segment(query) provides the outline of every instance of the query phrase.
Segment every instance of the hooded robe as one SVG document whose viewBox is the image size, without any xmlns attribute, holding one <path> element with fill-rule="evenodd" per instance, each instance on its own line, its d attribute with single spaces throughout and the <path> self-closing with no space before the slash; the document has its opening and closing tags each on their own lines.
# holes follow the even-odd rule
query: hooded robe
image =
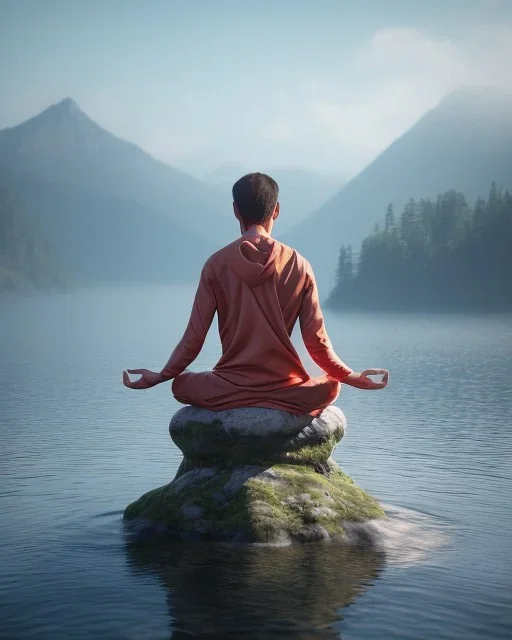
<svg viewBox="0 0 512 640">
<path fill-rule="evenodd" d="M 337 398 L 341 383 L 352 371 L 336 355 L 326 332 L 311 264 L 295 250 L 268 236 L 256 234 L 245 234 L 211 256 L 203 267 L 189 322 L 184 334 L 163 371 L 173 378 L 172 391 L 178 401 L 216 411 L 250 406 L 284 410 L 296 414 L 316 415 Z M 184 371 L 200 352 L 216 312 L 223 354 L 212 371 L 194 372 Z M 306 348 L 314 361 L 327 375 L 311 378 L 306 371 L 290 339 L 297 318 Z"/>
</svg>

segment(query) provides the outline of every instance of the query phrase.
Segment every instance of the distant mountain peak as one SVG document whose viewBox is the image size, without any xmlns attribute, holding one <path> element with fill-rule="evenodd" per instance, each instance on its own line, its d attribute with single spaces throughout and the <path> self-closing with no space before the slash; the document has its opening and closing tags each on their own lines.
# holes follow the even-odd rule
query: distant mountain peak
<svg viewBox="0 0 512 640">
<path fill-rule="evenodd" d="M 467 85 L 454 90 L 450 92 L 441 99 L 438 106 L 442 108 L 447 108 L 458 109 L 471 106 L 478 107 L 482 105 L 488 106 L 493 104 L 497 106 L 502 105 L 508 105 L 509 107 L 512 102 L 512 94 L 505 90 L 495 86 L 477 85 Z"/>
<path fill-rule="evenodd" d="M 77 104 L 72 98 L 69 97 L 68 96 L 55 105 L 55 109 L 56 108 L 70 112 L 75 111 L 80 111 L 80 109 Z"/>
<path fill-rule="evenodd" d="M 67 140 L 68 152 L 72 147 L 76 150 L 77 144 L 82 147 L 90 144 L 93 139 L 98 140 L 98 136 L 113 137 L 85 113 L 71 97 L 66 98 L 48 107 L 36 115 L 17 126 L 1 132 L 0 133 L 11 137 L 13 149 L 31 148 L 34 153 L 33 143 L 41 150 L 45 148 L 50 150 L 57 147 Z M 0 152 L 3 142 L 0 138 Z M 32 142 L 37 138 L 37 143 Z"/>
<path fill-rule="evenodd" d="M 70 97 L 67 97 L 55 104 L 54 104 L 49 107 L 39 115 L 47 114 L 56 117 L 87 117 L 85 113 L 81 110 L 77 103 Z"/>
</svg>

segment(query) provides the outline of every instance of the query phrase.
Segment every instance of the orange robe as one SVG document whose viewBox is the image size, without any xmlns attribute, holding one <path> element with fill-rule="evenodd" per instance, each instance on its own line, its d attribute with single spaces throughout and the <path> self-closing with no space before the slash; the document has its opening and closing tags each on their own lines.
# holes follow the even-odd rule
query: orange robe
<svg viewBox="0 0 512 640">
<path fill-rule="evenodd" d="M 311 267 L 305 258 L 291 248 L 267 235 L 244 235 L 212 255 L 203 267 L 189 322 L 184 334 L 164 369 L 165 374 L 173 378 L 172 391 L 177 401 L 210 409 L 215 411 L 250 406 L 278 409 L 297 414 L 307 413 L 316 415 L 338 397 L 341 382 L 352 372 L 336 355 L 326 332 L 315 280 Z M 223 354 L 213 370 L 199 373 L 184 371 L 199 354 L 214 317 L 216 311 Z M 298 318 L 305 346 L 312 358 L 328 375 L 311 378 L 305 370 L 289 337 Z"/>
</svg>

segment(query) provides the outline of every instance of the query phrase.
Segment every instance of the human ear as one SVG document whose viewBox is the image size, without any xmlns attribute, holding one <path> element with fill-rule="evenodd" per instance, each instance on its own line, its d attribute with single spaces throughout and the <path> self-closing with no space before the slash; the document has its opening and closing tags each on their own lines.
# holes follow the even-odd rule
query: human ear
<svg viewBox="0 0 512 640">
<path fill-rule="evenodd" d="M 236 205 L 234 201 L 233 204 L 233 209 L 235 217 L 239 223 L 241 233 L 244 233 L 246 229 L 245 228 L 245 223 L 244 223 L 242 218 Z"/>
</svg>

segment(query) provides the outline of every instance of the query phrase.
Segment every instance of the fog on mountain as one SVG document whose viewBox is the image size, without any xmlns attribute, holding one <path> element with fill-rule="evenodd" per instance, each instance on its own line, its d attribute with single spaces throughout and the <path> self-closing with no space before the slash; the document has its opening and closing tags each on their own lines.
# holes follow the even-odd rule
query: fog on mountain
<svg viewBox="0 0 512 640">
<path fill-rule="evenodd" d="M 77 283 L 122 282 L 194 282 L 207 256 L 235 238 L 239 231 L 231 206 L 231 185 L 247 169 L 235 166 L 220 169 L 200 180 L 158 161 L 132 143 L 117 138 L 89 118 L 71 99 L 66 99 L 20 125 L 0 131 L 0 179 L 18 197 L 20 210 L 51 245 L 57 258 Z M 355 254 L 390 202 L 398 212 L 409 199 L 433 198 L 451 189 L 464 194 L 470 206 L 480 196 L 485 196 L 491 183 L 510 189 L 512 158 L 512 96 L 490 88 L 470 88 L 451 93 L 346 185 L 331 176 L 322 176 L 300 169 L 266 169 L 279 182 L 282 213 L 274 231 L 280 240 L 298 249 L 312 264 L 324 299 L 333 287 L 340 246 L 351 245 Z"/>
<path fill-rule="evenodd" d="M 16 194 L 0 173 L 0 292 L 37 289 L 60 288 L 68 286 L 71 282 L 70 276 L 59 262 L 54 250 L 41 231 L 35 223 L 29 220 L 22 210 Z"/>
<path fill-rule="evenodd" d="M 394 142 L 367 167 L 330 200 L 321 206 L 304 221 L 283 237 L 283 241 L 295 247 L 305 255 L 315 267 L 321 293 L 325 297 L 335 283 L 335 272 L 340 245 L 350 245 L 357 252 L 363 239 L 381 219 L 387 205 L 391 202 L 398 212 L 410 198 L 418 199 L 432 197 L 451 189 L 462 192 L 470 203 L 486 195 L 492 182 L 504 188 L 511 188 L 512 144 L 512 95 L 487 87 L 458 90 L 448 95 L 438 106 L 427 113 L 413 127 Z"/>
<path fill-rule="evenodd" d="M 281 212 L 279 220 L 274 230 L 275 237 L 279 238 L 304 219 L 322 203 L 328 200 L 344 186 L 345 180 L 341 177 L 334 174 L 319 173 L 296 167 L 258 167 L 259 171 L 266 173 L 276 180 L 279 186 L 279 197 Z M 247 167 L 235 164 L 231 164 L 220 167 L 204 176 L 206 181 L 218 187 L 227 201 L 231 198 L 231 192 L 232 186 L 237 179 L 252 171 Z"/>
<path fill-rule="evenodd" d="M 139 148 L 112 135 L 88 118 L 71 99 L 67 99 L 20 125 L 0 132 L 0 171 L 4 179 L 18 195 L 22 206 L 27 215 L 38 222 L 62 259 L 80 282 L 175 282 L 195 279 L 204 260 L 217 246 L 229 240 L 231 230 L 237 227 L 226 214 L 226 204 L 215 189 L 154 159 Z"/>
</svg>

